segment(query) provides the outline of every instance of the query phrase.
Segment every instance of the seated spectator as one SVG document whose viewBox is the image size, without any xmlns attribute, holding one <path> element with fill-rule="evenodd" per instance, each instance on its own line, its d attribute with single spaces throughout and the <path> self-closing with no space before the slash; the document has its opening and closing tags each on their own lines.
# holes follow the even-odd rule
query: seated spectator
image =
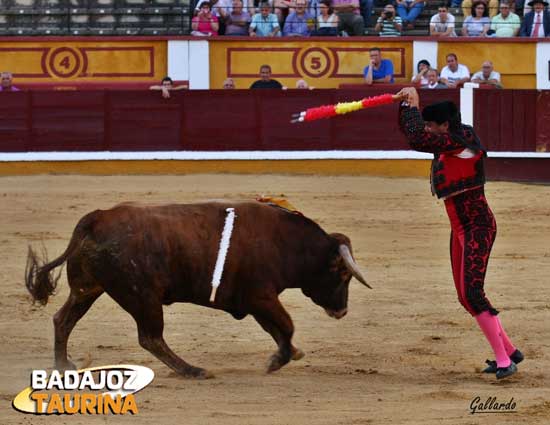
<svg viewBox="0 0 550 425">
<path fill-rule="evenodd" d="M 270 65 L 262 65 L 260 68 L 260 80 L 255 81 L 250 87 L 252 89 L 283 89 L 282 84 L 276 80 L 271 79 L 271 69 Z"/>
<path fill-rule="evenodd" d="M 246 36 L 250 33 L 248 28 L 251 20 L 250 14 L 246 11 L 243 11 L 243 4 L 241 0 L 232 0 L 232 9 L 228 15 L 225 22 L 226 24 L 225 35 L 230 36 Z"/>
<path fill-rule="evenodd" d="M 391 4 L 387 4 L 384 8 L 380 16 L 377 20 L 375 27 L 375 31 L 379 33 L 380 36 L 385 37 L 395 37 L 401 35 L 402 27 L 402 18 L 396 15 L 394 6 Z"/>
<path fill-rule="evenodd" d="M 488 16 L 491 18 L 495 16 L 498 12 L 499 4 L 499 0 L 464 0 L 462 3 L 462 9 L 464 18 L 468 18 L 467 17 L 475 14 L 472 7 L 472 3 L 474 3 L 478 1 L 482 1 L 485 5 L 488 11 Z"/>
<path fill-rule="evenodd" d="M 359 0 L 360 8 L 360 13 L 363 18 L 364 26 L 364 27 L 368 27 L 370 22 L 370 20 L 374 7 L 374 0 Z"/>
<path fill-rule="evenodd" d="M 256 13 L 253 17 L 249 29 L 249 36 L 255 36 L 264 37 L 281 36 L 280 27 L 279 22 L 277 16 L 273 13 L 271 13 L 271 6 L 266 1 L 260 5 L 260 13 Z"/>
<path fill-rule="evenodd" d="M 5 71 L 0 74 L 1 81 L 0 90 L 5 92 L 10 91 L 20 91 L 17 87 L 13 86 L 12 81 L 13 83 L 13 77 L 11 72 Z"/>
<path fill-rule="evenodd" d="M 162 93 L 162 97 L 165 98 L 170 98 L 170 91 L 188 89 L 188 85 L 180 85 L 176 86 L 173 84 L 173 80 L 168 76 L 167 76 L 162 79 L 162 80 L 160 85 L 156 85 L 150 86 L 150 90 L 160 90 Z"/>
<path fill-rule="evenodd" d="M 374 47 L 369 50 L 370 60 L 370 64 L 364 68 L 365 82 L 369 85 L 376 83 L 394 83 L 394 79 L 393 75 L 394 71 L 393 63 L 388 59 L 382 59 L 380 48 Z"/>
<path fill-rule="evenodd" d="M 440 76 L 440 82 L 446 85 L 450 88 L 457 88 L 461 87 L 464 83 L 470 81 L 470 73 L 468 69 L 465 65 L 459 64 L 456 54 L 451 53 L 446 56 L 447 65 L 442 70 Z"/>
<path fill-rule="evenodd" d="M 403 26 L 407 29 L 414 29 L 414 22 L 422 12 L 424 8 L 425 4 L 425 0 L 396 0 L 396 7 L 397 13 L 401 18 L 403 22 Z"/>
<path fill-rule="evenodd" d="M 478 0 L 473 3 L 471 10 L 471 16 L 469 16 L 463 21 L 462 32 L 462 36 L 477 37 L 481 37 L 486 36 L 490 28 L 490 20 L 488 16 L 487 7 L 485 3 L 481 0 Z"/>
<path fill-rule="evenodd" d="M 360 11 L 359 4 L 359 0 L 332 0 L 332 5 L 338 17 L 339 21 L 338 31 L 343 33 L 344 35 L 357 36 L 364 36 L 365 24 L 363 18 L 359 13 Z"/>
<path fill-rule="evenodd" d="M 200 9 L 197 15 L 192 20 L 192 30 L 191 35 L 196 36 L 214 36 L 218 35 L 219 26 L 219 22 L 217 17 L 211 13 L 211 5 L 209 1 L 205 1 L 201 3 Z"/>
<path fill-rule="evenodd" d="M 295 9 L 293 8 L 294 0 L 272 0 L 274 8 L 274 12 L 276 15 L 281 26 L 285 20 L 289 13 L 294 11 Z"/>
<path fill-rule="evenodd" d="M 428 84 L 428 80 L 426 76 L 427 71 L 431 68 L 430 64 L 427 60 L 423 59 L 418 62 L 417 67 L 417 74 L 413 76 L 411 82 L 416 85 L 420 86 L 421 88 L 427 85 Z"/>
<path fill-rule="evenodd" d="M 528 4 L 533 7 L 533 10 L 525 15 L 520 30 L 520 36 L 525 37 L 532 37 L 536 38 L 541 37 L 545 37 L 550 35 L 550 12 L 544 9 L 549 3 L 545 0 L 531 0 Z"/>
<path fill-rule="evenodd" d="M 429 68 L 426 73 L 426 77 L 428 81 L 428 84 L 424 86 L 421 86 L 422 89 L 444 89 L 448 88 L 447 86 L 439 81 L 439 74 L 437 70 L 432 68 Z"/>
<path fill-rule="evenodd" d="M 438 13 L 432 16 L 430 20 L 430 35 L 438 37 L 456 37 L 455 28 L 455 17 L 448 12 L 447 6 L 438 6 Z"/>
<path fill-rule="evenodd" d="M 283 29 L 283 36 L 309 36 L 314 27 L 315 20 L 306 10 L 307 0 L 296 0 L 295 5 L 296 10 L 287 16 Z"/>
<path fill-rule="evenodd" d="M 306 89 L 313 90 L 314 88 L 315 87 L 310 87 L 306 81 L 302 79 L 301 79 L 296 82 L 296 89 Z"/>
<path fill-rule="evenodd" d="M 334 36 L 338 35 L 338 16 L 334 14 L 331 5 L 330 0 L 322 0 L 319 6 L 319 14 L 317 17 L 317 29 L 314 33 L 314 35 L 319 36 Z"/>
<path fill-rule="evenodd" d="M 491 19 L 491 30 L 494 31 L 494 36 L 499 37 L 514 37 L 518 35 L 519 31 L 521 25 L 519 16 L 511 11 L 510 3 L 506 0 L 502 0 L 500 4 L 500 13 Z"/>
<path fill-rule="evenodd" d="M 236 89 L 236 87 L 233 79 L 232 78 L 228 78 L 224 80 L 223 85 L 223 89 Z"/>
<path fill-rule="evenodd" d="M 485 61 L 482 65 L 482 70 L 475 73 L 472 77 L 471 81 L 474 83 L 485 84 L 489 84 L 494 86 L 497 88 L 503 88 L 501 82 L 501 76 L 499 72 L 494 71 L 494 67 L 492 61 Z"/>
</svg>

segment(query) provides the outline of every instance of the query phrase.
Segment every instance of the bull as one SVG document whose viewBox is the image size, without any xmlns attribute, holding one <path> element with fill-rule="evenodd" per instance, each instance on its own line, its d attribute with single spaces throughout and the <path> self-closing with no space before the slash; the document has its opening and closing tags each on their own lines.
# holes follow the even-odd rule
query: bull
<svg viewBox="0 0 550 425">
<path fill-rule="evenodd" d="M 212 376 L 207 370 L 190 365 L 172 351 L 163 338 L 163 306 L 178 302 L 186 302 L 226 311 L 239 320 L 251 314 L 259 324 L 276 342 L 278 349 L 270 358 L 267 371 L 276 371 L 289 362 L 303 357 L 303 352 L 291 344 L 294 327 L 290 316 L 277 298 L 286 288 L 299 288 L 331 317 L 340 319 L 347 313 L 348 287 L 352 276 L 370 288 L 353 259 L 350 238 L 340 233 L 327 234 L 314 220 L 273 205 L 250 201 L 246 202 L 222 202 L 153 206 L 125 203 L 108 210 L 96 210 L 86 215 L 78 222 L 67 248 L 61 256 L 50 262 L 38 256 L 29 245 L 25 278 L 26 287 L 35 301 L 45 305 L 56 288 L 61 272 L 55 273 L 54 269 L 66 263 L 70 293 L 66 302 L 54 316 L 55 340 L 54 347 L 55 367 L 60 370 L 75 369 L 67 355 L 67 342 L 72 329 L 104 291 L 133 317 L 137 325 L 139 344 L 179 374 L 186 377 L 207 378 Z M 221 232 L 224 227 L 227 208 L 234 208 L 236 219 L 223 271 L 223 277 L 214 301 L 210 301 L 212 276 L 217 257 Z"/>
</svg>

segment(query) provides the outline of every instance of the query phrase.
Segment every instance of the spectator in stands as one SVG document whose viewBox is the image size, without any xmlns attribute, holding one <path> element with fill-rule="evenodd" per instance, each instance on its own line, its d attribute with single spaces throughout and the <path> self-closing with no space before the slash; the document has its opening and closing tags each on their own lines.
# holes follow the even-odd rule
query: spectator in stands
<svg viewBox="0 0 550 425">
<path fill-rule="evenodd" d="M 462 31 L 462 36 L 477 37 L 482 37 L 486 36 L 490 28 L 490 18 L 488 17 L 487 4 L 481 0 L 476 0 L 473 4 L 471 8 L 471 15 L 466 18 L 463 22 Z"/>
<path fill-rule="evenodd" d="M 425 0 L 396 0 L 396 7 L 397 13 L 401 18 L 403 22 L 403 26 L 407 29 L 414 29 L 414 22 L 422 12 L 424 8 L 425 4 Z"/>
<path fill-rule="evenodd" d="M 499 37 L 514 37 L 518 35 L 519 31 L 521 25 L 519 16 L 511 11 L 510 3 L 506 0 L 502 0 L 500 4 L 500 13 L 491 19 L 491 30 L 494 31 L 494 36 Z"/>
<path fill-rule="evenodd" d="M 253 17 L 249 29 L 249 36 L 255 36 L 264 37 L 281 36 L 280 27 L 279 22 L 277 16 L 273 13 L 271 13 L 271 6 L 266 1 L 260 5 L 260 13 L 256 13 Z"/>
<path fill-rule="evenodd" d="M 276 80 L 270 78 L 272 73 L 270 65 L 265 64 L 260 67 L 260 80 L 255 81 L 250 87 L 252 89 L 283 89 L 282 84 Z"/>
<path fill-rule="evenodd" d="M 396 15 L 394 6 L 391 4 L 387 4 L 381 13 L 381 16 L 377 20 L 375 27 L 375 31 L 379 33 L 380 36 L 385 37 L 393 37 L 400 36 L 401 34 L 403 23 L 401 17 L 397 16 Z"/>
<path fill-rule="evenodd" d="M 0 74 L 1 81 L 0 90 L 1 91 L 19 91 L 19 89 L 12 84 L 13 80 L 13 77 L 11 72 L 5 71 Z"/>
<path fill-rule="evenodd" d="M 482 65 L 482 69 L 473 75 L 471 81 L 475 83 L 492 85 L 498 88 L 503 88 L 501 81 L 501 77 L 500 72 L 494 71 L 494 67 L 492 61 L 485 61 Z"/>
<path fill-rule="evenodd" d="M 341 35 L 360 36 L 364 35 L 365 25 L 363 17 L 359 14 L 360 10 L 359 5 L 359 0 L 332 0 L 332 5 L 337 14 L 339 21 L 338 31 L 343 33 Z"/>
<path fill-rule="evenodd" d="M 428 81 L 428 84 L 424 86 L 421 86 L 422 89 L 445 89 L 448 87 L 447 86 L 439 81 L 439 74 L 437 70 L 433 68 L 430 68 L 426 73 L 426 77 Z"/>
<path fill-rule="evenodd" d="M 192 20 L 192 30 L 191 35 L 198 36 L 214 36 L 218 35 L 219 26 L 219 22 L 217 17 L 211 13 L 211 4 L 208 0 L 201 3 L 199 11 L 197 15 Z"/>
<path fill-rule="evenodd" d="M 488 16 L 491 18 L 497 14 L 499 5 L 499 0 L 464 0 L 462 3 L 462 9 L 464 18 L 473 15 L 475 16 L 475 13 L 472 7 L 472 3 L 479 1 L 483 2 L 487 8 L 488 12 Z"/>
<path fill-rule="evenodd" d="M 533 10 L 525 15 L 520 31 L 520 36 L 525 37 L 545 37 L 550 35 L 550 12 L 544 9 L 549 3 L 545 0 L 531 0 L 528 4 L 533 7 Z"/>
<path fill-rule="evenodd" d="M 231 78 L 226 78 L 223 83 L 223 89 L 236 89 L 235 83 L 233 79 Z"/>
<path fill-rule="evenodd" d="M 430 64 L 427 60 L 423 59 L 418 62 L 417 67 L 417 71 L 416 75 L 413 76 L 411 82 L 416 85 L 420 86 L 421 88 L 427 85 L 428 84 L 428 80 L 426 76 L 427 71 L 431 68 Z"/>
<path fill-rule="evenodd" d="M 295 11 L 289 14 L 286 19 L 283 29 L 283 36 L 309 36 L 314 28 L 315 19 L 306 10 L 307 0 L 295 0 Z"/>
<path fill-rule="evenodd" d="M 447 6 L 438 6 L 438 13 L 432 16 L 430 20 L 430 35 L 438 37 L 456 37 L 455 28 L 455 17 L 448 12 Z"/>
<path fill-rule="evenodd" d="M 314 35 L 321 36 L 334 36 L 338 35 L 338 17 L 335 13 L 334 15 L 330 0 L 322 0 L 319 6 L 319 14 L 317 17 L 317 29 L 314 33 Z"/>
<path fill-rule="evenodd" d="M 162 80 L 160 85 L 156 85 L 150 86 L 150 90 L 158 90 L 162 91 L 162 98 L 170 98 L 170 91 L 181 90 L 188 89 L 188 85 L 174 85 L 173 80 L 169 76 L 165 76 Z"/>
<path fill-rule="evenodd" d="M 230 36 L 246 36 L 250 33 L 248 28 L 250 24 L 251 18 L 248 12 L 243 10 L 243 4 L 241 0 L 232 0 L 232 8 L 225 21 L 226 25 L 225 31 L 225 35 Z"/>
<path fill-rule="evenodd" d="M 369 26 L 370 19 L 374 8 L 374 0 L 359 0 L 360 6 L 360 13 L 363 18 L 365 28 Z"/>
<path fill-rule="evenodd" d="M 310 86 L 309 86 L 307 82 L 305 80 L 301 79 L 299 79 L 296 83 L 296 89 L 307 89 L 312 90 L 315 88 Z"/>
<path fill-rule="evenodd" d="M 468 69 L 465 65 L 459 64 L 456 54 L 451 53 L 446 56 L 447 65 L 442 69 L 440 77 L 440 81 L 446 85 L 450 88 L 457 88 L 461 87 L 464 83 L 470 81 L 470 73 Z"/>
<path fill-rule="evenodd" d="M 370 60 L 370 64 L 364 68 L 365 83 L 369 85 L 376 83 L 394 83 L 394 79 L 393 75 L 394 71 L 393 63 L 388 59 L 382 59 L 381 53 L 381 49 L 377 47 L 374 47 L 369 50 Z"/>
<path fill-rule="evenodd" d="M 272 0 L 271 2 L 274 7 L 274 12 L 278 19 L 280 25 L 284 25 L 283 24 L 286 18 L 289 14 L 295 10 L 293 7 L 294 3 L 294 0 Z"/>
</svg>

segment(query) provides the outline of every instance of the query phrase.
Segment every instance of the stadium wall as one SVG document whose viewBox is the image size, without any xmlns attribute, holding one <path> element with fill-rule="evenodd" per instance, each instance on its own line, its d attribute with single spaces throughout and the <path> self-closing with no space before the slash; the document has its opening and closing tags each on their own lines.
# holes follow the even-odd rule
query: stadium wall
<svg viewBox="0 0 550 425">
<path fill-rule="evenodd" d="M 221 88 L 223 80 L 228 77 L 234 78 L 238 88 L 247 88 L 257 77 L 260 64 L 271 63 L 274 76 L 288 87 L 293 87 L 297 79 L 306 79 L 310 85 L 319 88 L 336 88 L 343 84 L 358 84 L 363 82 L 363 69 L 368 63 L 368 49 L 375 46 L 381 47 L 384 56 L 394 61 L 397 83 L 410 83 L 417 60 L 427 59 L 440 69 L 445 65 L 445 54 L 452 52 L 457 54 L 460 62 L 468 66 L 471 72 L 479 70 L 484 60 L 492 60 L 501 75 L 505 88 L 528 89 L 550 89 L 548 66 L 550 59 L 550 43 L 527 38 L 495 39 L 491 38 L 475 39 L 456 38 L 437 41 L 428 37 L 404 37 L 389 39 L 370 37 L 311 37 L 306 39 L 217 37 L 206 40 L 187 37 L 133 37 L 0 37 L 0 61 L 2 68 L 13 71 L 16 83 L 23 85 L 30 83 L 46 83 L 56 88 L 79 88 L 88 83 L 111 85 L 136 81 L 156 83 L 167 74 L 177 81 L 188 81 L 191 89 Z"/>
<path fill-rule="evenodd" d="M 0 113 L 0 174 L 73 173 L 109 174 L 223 172 L 272 172 L 338 174 L 369 174 L 399 176 L 427 176 L 430 155 L 411 152 L 397 128 L 397 105 L 388 105 L 322 121 L 295 125 L 289 123 L 291 114 L 304 108 L 356 98 L 358 94 L 356 89 L 325 90 L 252 91 L 244 90 L 194 90 L 174 93 L 170 99 L 163 99 L 156 91 L 30 91 L 3 93 Z M 550 154 L 548 150 L 547 112 L 550 108 L 550 97 L 531 90 L 481 90 L 474 90 L 474 123 L 491 154 L 487 162 L 489 178 L 522 181 L 550 181 Z M 460 104 L 462 96 L 459 90 L 421 91 L 421 102 L 425 104 L 449 98 Z M 362 91 L 361 96 L 376 95 L 387 90 L 383 86 Z"/>
</svg>

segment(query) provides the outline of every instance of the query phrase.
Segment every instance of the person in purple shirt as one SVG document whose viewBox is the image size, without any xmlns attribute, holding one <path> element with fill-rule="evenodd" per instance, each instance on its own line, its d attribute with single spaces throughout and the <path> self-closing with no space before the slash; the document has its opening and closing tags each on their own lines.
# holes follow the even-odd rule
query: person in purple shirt
<svg viewBox="0 0 550 425">
<path fill-rule="evenodd" d="M 370 65 L 366 66 L 364 70 L 365 80 L 366 84 L 370 85 L 374 83 L 394 83 L 394 78 L 393 76 L 394 72 L 393 63 L 388 59 L 382 59 L 381 55 L 381 51 L 379 47 L 374 47 L 369 50 L 370 60 Z"/>
<path fill-rule="evenodd" d="M 283 29 L 283 36 L 309 36 L 314 26 L 315 20 L 306 10 L 307 2 L 306 0 L 296 0 L 295 7 L 296 8 L 295 12 L 289 14 L 285 22 Z"/>
<path fill-rule="evenodd" d="M 0 91 L 18 91 L 20 90 L 16 87 L 12 85 L 12 74 L 6 71 L 1 73 L 1 80 Z"/>
</svg>

